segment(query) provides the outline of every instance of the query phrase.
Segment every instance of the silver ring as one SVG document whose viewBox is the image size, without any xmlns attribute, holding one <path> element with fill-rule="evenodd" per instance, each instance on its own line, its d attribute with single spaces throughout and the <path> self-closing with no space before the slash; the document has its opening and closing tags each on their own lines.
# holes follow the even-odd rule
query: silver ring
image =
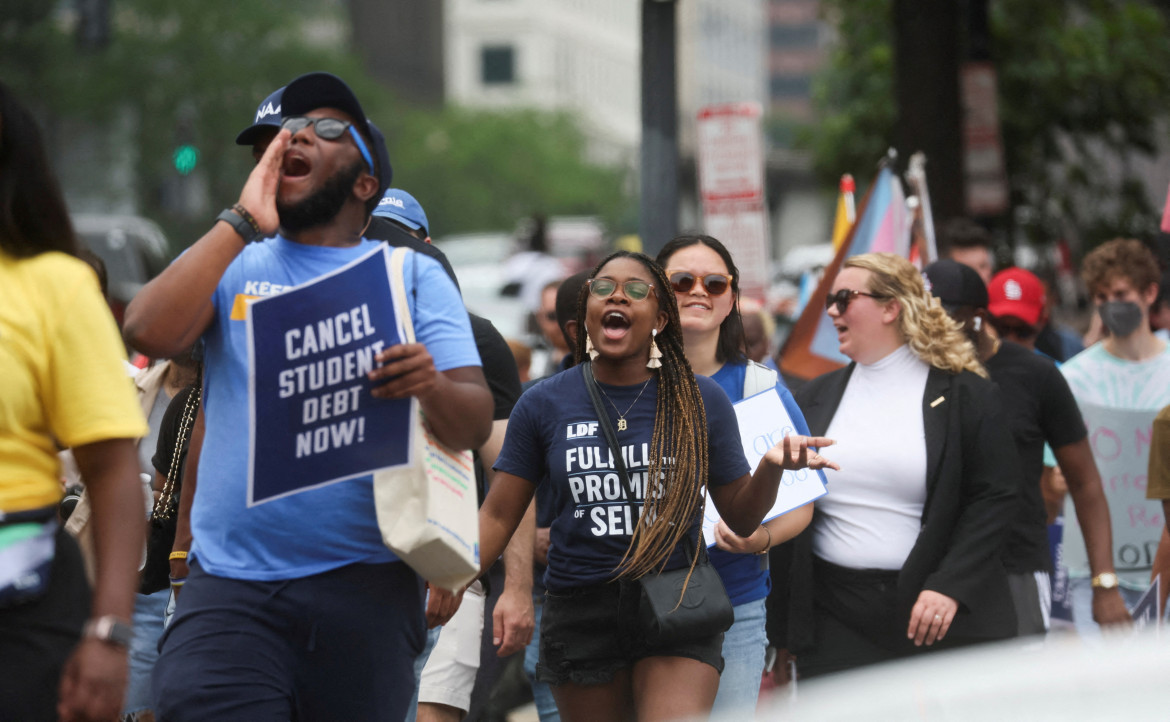
<svg viewBox="0 0 1170 722">
<path fill-rule="evenodd" d="M 942 616 L 938 614 L 934 615 L 934 617 L 935 620 L 941 620 L 942 618 Z"/>
</svg>

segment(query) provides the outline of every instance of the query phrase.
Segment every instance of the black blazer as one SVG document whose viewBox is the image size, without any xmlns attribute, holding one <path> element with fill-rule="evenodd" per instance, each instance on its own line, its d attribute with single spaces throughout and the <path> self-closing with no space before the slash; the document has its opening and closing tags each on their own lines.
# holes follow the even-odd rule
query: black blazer
<svg viewBox="0 0 1170 722">
<path fill-rule="evenodd" d="M 954 374 L 934 368 L 929 372 L 922 404 L 927 451 L 927 492 L 920 534 L 898 576 L 898 611 L 906 626 L 920 591 L 930 589 L 954 598 L 960 606 L 946 639 L 995 639 L 1016 636 L 1017 623 L 1006 575 L 998 554 L 1017 509 L 1017 478 L 1021 471 L 1013 441 L 1001 415 L 997 388 L 990 382 L 970 372 Z M 812 525 L 790 543 L 774 547 L 772 561 L 773 590 L 767 625 L 772 643 L 797 654 L 813 645 Z M 824 435 L 838 407 L 855 365 L 823 375 L 801 387 L 794 394 L 813 436 Z"/>
</svg>

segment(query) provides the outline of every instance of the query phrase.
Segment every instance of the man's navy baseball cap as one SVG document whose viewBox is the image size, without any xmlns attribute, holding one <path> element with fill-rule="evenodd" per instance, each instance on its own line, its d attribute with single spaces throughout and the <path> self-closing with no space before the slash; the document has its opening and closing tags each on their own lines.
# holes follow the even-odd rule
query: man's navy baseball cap
<svg viewBox="0 0 1170 722">
<path fill-rule="evenodd" d="M 385 217 L 400 223 L 412 229 L 420 230 L 429 237 L 429 225 L 425 212 L 419 203 L 412 195 L 401 189 L 393 188 L 387 190 L 372 215 Z"/>
<path fill-rule="evenodd" d="M 279 130 L 281 121 L 281 99 L 285 88 L 281 87 L 264 99 L 258 107 L 252 125 L 242 131 L 237 135 L 236 144 L 247 146 L 253 145 L 262 131 L 269 128 Z"/>
<path fill-rule="evenodd" d="M 282 118 L 303 115 L 316 109 L 327 107 L 343 111 L 354 119 L 358 128 L 373 144 L 373 152 L 378 167 L 379 195 L 383 194 L 390 185 L 392 173 L 384 136 L 367 117 L 355 95 L 346 83 L 335 75 L 324 72 L 314 72 L 297 77 L 286 86 L 282 98 Z"/>
</svg>

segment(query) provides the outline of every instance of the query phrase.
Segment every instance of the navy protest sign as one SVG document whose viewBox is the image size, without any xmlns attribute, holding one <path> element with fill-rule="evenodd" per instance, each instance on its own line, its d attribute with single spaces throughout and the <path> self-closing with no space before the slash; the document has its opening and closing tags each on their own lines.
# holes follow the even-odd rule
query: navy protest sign
<svg viewBox="0 0 1170 722">
<path fill-rule="evenodd" d="M 247 318 L 250 404 L 248 506 L 408 463 L 411 445 L 411 399 L 385 400 L 373 398 L 367 374 L 377 365 L 376 354 L 402 339 L 390 288 L 387 247 L 383 245 L 340 269 L 278 295 L 252 301 Z"/>
</svg>

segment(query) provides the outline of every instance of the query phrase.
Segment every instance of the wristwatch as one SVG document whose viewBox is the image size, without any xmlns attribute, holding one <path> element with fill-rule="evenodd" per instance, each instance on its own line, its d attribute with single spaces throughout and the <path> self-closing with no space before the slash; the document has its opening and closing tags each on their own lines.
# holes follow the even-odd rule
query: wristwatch
<svg viewBox="0 0 1170 722">
<path fill-rule="evenodd" d="M 237 203 L 232 207 L 226 209 L 217 216 L 216 221 L 223 221 L 229 224 L 240 236 L 246 244 L 263 238 L 258 225 L 249 212 Z"/>
<path fill-rule="evenodd" d="M 1107 590 L 1119 587 L 1119 578 L 1114 572 L 1105 572 L 1093 577 L 1091 581 L 1091 587 L 1094 589 L 1103 589 Z"/>
<path fill-rule="evenodd" d="M 127 648 L 130 646 L 133 636 L 133 631 L 131 625 L 125 621 L 113 615 L 106 615 L 101 617 L 88 620 L 83 629 L 83 637 L 96 639 L 108 643 Z"/>
</svg>

